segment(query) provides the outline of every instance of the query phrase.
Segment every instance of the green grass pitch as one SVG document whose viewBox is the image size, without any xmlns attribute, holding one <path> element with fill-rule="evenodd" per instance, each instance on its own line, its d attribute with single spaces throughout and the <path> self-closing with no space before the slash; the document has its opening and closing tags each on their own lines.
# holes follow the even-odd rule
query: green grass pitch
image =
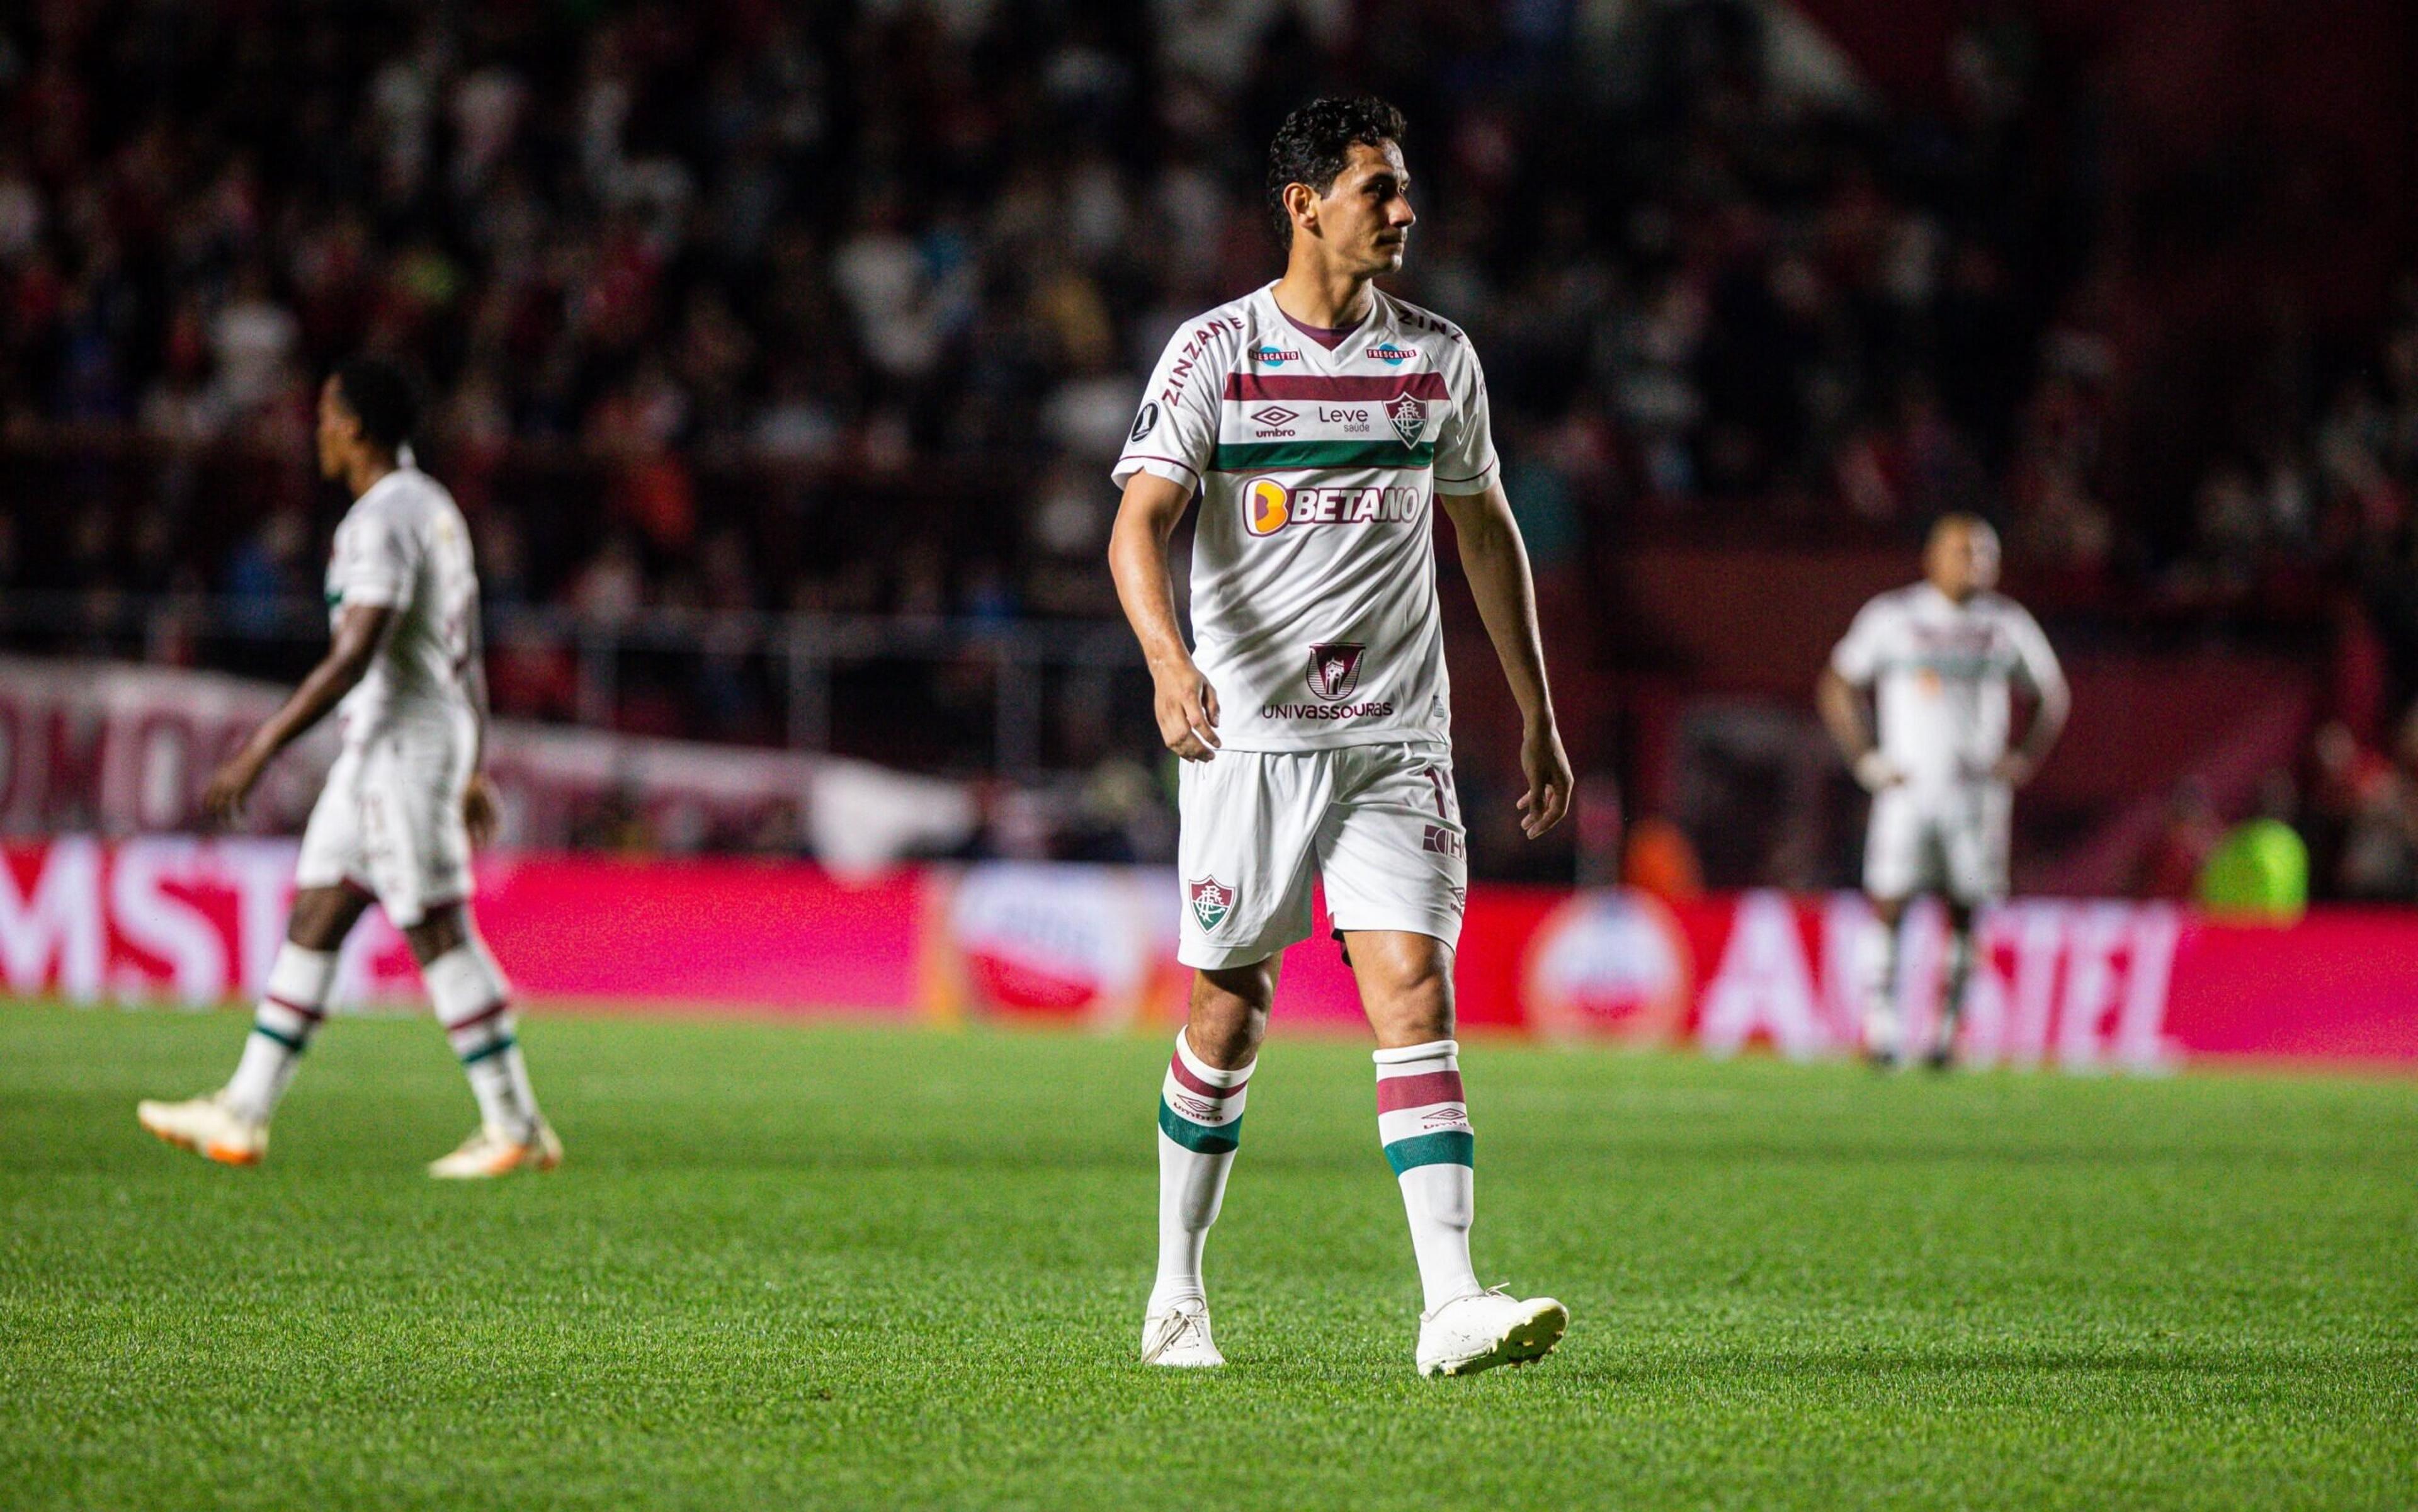
<svg viewBox="0 0 2418 1512">
<path fill-rule="evenodd" d="M 1569 1302 L 1576 1321 L 1562 1352 L 1536 1367 L 1446 1382 L 1411 1374 L 1417 1297 L 1398 1197 L 1377 1148 L 1368 1056 L 1352 1043 L 1278 1041 L 1264 1059 L 1209 1272 L 1224 1372 L 1153 1372 L 1133 1360 L 1151 1260 L 1159 1039 L 534 1016 L 523 1037 L 571 1159 L 555 1176 L 462 1189 L 420 1175 L 473 1121 L 459 1076 L 426 1020 L 338 1020 L 321 1036 L 259 1170 L 223 1170 L 150 1140 L 131 1121 L 134 1099 L 215 1086 L 244 1034 L 240 1017 L 0 1005 L 0 1506 L 25 1507 L 895 1506 L 1153 1507 L 2409 1507 L 2418 1504 L 2418 1083 L 2380 1079 L 2201 1074 L 2157 1081 L 2009 1075 L 1877 1080 L 1854 1069 L 1472 1045 L 1464 1059 L 1479 1140 L 1479 1272 Z"/>
</svg>

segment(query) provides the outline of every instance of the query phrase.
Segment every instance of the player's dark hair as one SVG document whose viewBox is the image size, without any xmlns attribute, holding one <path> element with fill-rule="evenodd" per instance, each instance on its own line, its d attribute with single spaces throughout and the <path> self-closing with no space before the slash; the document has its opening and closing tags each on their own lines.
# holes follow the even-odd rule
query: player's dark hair
<svg viewBox="0 0 2418 1512">
<path fill-rule="evenodd" d="M 1280 243 L 1290 247 L 1293 226 L 1283 197 L 1286 187 L 1298 181 L 1325 195 L 1344 168 L 1354 145 L 1375 146 L 1388 141 L 1400 143 L 1407 126 L 1399 109 L 1375 97 L 1323 97 L 1293 111 L 1284 121 L 1269 148 L 1265 193 L 1274 229 Z"/>
<path fill-rule="evenodd" d="M 363 436 L 377 448 L 391 453 L 408 440 L 419 418 L 420 403 L 414 387 L 407 375 L 392 362 L 371 357 L 357 357 L 341 363 L 333 373 L 343 403 L 358 419 Z"/>
</svg>

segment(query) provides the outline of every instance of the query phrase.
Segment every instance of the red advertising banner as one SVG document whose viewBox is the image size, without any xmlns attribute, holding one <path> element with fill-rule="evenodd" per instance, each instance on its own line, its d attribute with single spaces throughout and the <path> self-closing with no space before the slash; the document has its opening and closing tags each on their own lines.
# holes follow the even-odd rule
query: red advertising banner
<svg viewBox="0 0 2418 1512">
<path fill-rule="evenodd" d="M 1189 978 L 1173 957 L 1179 893 L 1173 875 L 1152 869 L 1006 863 L 895 870 L 858 883 L 799 863 L 502 855 L 481 863 L 480 924 L 523 999 L 696 1011 L 741 1009 L 914 1017 L 1014 1016 L 1111 1027 L 1175 1019 Z M 2223 924 L 2165 904 L 2023 898 L 1987 913 L 1961 1038 L 1968 1062 L 2156 1071 L 2209 1056 L 2418 1063 L 2418 911 L 2322 909 L 2288 928 Z M 1857 1040 L 1859 961 L 1873 923 L 1860 898 L 1749 893 L 1675 908 L 1639 893 L 1475 887 L 1456 968 L 1464 1026 L 1552 1038 L 1819 1057 L 1848 1053 Z M 79 836 L 0 848 L 0 990 L 88 1000 L 215 1002 L 256 994 L 283 929 L 294 852 L 291 842 L 156 836 L 110 843 Z M 1321 913 L 1318 935 L 1288 953 L 1278 1000 L 1278 1028 L 1350 1029 L 1361 1022 L 1354 985 Z M 374 910 L 346 947 L 336 994 L 341 1004 L 416 1000 L 418 978 L 399 938 Z M 1918 1034 L 1936 1020 L 1947 950 L 1939 913 L 1917 909 L 1902 954 L 1901 1011 Z"/>
</svg>

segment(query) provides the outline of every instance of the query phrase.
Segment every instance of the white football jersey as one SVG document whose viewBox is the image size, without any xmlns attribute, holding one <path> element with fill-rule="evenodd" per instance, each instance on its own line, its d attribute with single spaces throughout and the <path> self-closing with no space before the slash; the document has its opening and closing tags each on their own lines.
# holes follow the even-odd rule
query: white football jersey
<svg viewBox="0 0 2418 1512">
<path fill-rule="evenodd" d="M 356 499 L 335 532 L 325 593 L 332 625 L 347 605 L 389 605 L 396 611 L 367 673 L 339 706 L 346 742 L 359 743 L 399 725 L 454 730 L 473 712 L 467 681 L 479 595 L 467 527 L 449 491 L 426 474 L 406 466 L 386 475 Z"/>
<path fill-rule="evenodd" d="M 1992 593 L 1978 594 L 1961 605 L 1926 582 L 1880 595 L 1865 605 L 1831 655 L 1831 667 L 1848 683 L 1875 688 L 1880 751 L 1919 787 L 1984 777 L 2007 750 L 2011 717 L 2010 682 L 2018 679 L 2036 695 L 2064 688 L 2063 673 L 2043 632 L 2029 614 L 2012 601 Z"/>
<path fill-rule="evenodd" d="M 1448 322 L 1375 290 L 1369 317 L 1332 349 L 1291 321 L 1275 303 L 1272 284 L 1189 321 L 1168 344 L 1112 475 L 1120 487 L 1140 470 L 1198 489 L 1201 501 L 1190 577 L 1195 659 L 1220 697 L 1222 744 L 1236 751 L 1301 751 L 1400 741 L 1449 744 L 1449 694 L 1433 560 L 1431 494 L 1482 494 L 1497 473 L 1481 369 L 1464 335 Z"/>
</svg>

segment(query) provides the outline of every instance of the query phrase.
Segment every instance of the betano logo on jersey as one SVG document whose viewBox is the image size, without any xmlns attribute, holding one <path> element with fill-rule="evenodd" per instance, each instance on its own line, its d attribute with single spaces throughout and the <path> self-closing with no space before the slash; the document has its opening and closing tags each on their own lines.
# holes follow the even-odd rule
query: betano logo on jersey
<svg viewBox="0 0 2418 1512">
<path fill-rule="evenodd" d="M 1312 526 L 1330 525 L 1357 526 L 1415 523 L 1421 518 L 1424 492 L 1416 486 L 1290 487 L 1273 477 L 1262 477 L 1246 483 L 1242 494 L 1247 529 L 1252 537 L 1270 537 L 1290 525 Z"/>
</svg>

